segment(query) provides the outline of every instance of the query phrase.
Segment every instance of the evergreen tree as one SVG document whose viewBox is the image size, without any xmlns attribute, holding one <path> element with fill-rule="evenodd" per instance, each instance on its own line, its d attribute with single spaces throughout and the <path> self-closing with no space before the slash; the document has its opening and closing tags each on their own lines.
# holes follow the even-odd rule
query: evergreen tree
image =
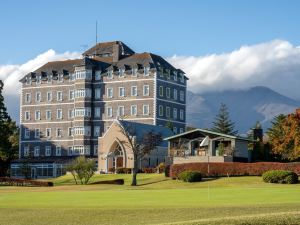
<svg viewBox="0 0 300 225">
<path fill-rule="evenodd" d="M 235 129 L 234 122 L 231 121 L 230 118 L 227 106 L 223 103 L 222 102 L 219 111 L 220 112 L 216 115 L 215 120 L 213 123 L 213 126 L 211 130 L 217 132 L 226 134 L 231 135 L 235 135 L 239 132 L 236 130 Z"/>
</svg>

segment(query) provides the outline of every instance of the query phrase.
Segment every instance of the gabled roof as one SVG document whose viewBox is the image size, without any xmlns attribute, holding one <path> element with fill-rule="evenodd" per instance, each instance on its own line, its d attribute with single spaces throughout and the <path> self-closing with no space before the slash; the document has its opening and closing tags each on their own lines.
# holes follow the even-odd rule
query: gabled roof
<svg viewBox="0 0 300 225">
<path fill-rule="evenodd" d="M 220 133 L 204 129 L 196 128 L 198 129 L 189 130 L 191 131 L 186 131 L 186 132 L 171 136 L 164 139 L 165 140 L 169 140 L 177 138 L 186 136 L 190 134 L 196 133 L 197 132 L 201 133 L 205 135 L 211 135 L 223 137 L 229 138 L 231 139 L 235 139 L 249 141 L 253 141 L 253 140 L 243 137 L 231 135 Z"/>
</svg>

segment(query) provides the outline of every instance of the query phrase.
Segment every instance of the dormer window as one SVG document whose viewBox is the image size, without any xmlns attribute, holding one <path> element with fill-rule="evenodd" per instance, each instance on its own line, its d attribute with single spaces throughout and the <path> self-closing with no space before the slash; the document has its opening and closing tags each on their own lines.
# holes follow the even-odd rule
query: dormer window
<svg viewBox="0 0 300 225">
<path fill-rule="evenodd" d="M 41 84 L 41 76 L 36 76 L 36 84 Z"/>
<path fill-rule="evenodd" d="M 112 70 L 108 70 L 107 73 L 107 78 L 109 79 L 113 79 L 113 71 Z"/>
<path fill-rule="evenodd" d="M 26 83 L 27 85 L 31 85 L 31 77 L 26 77 Z"/>
<path fill-rule="evenodd" d="M 58 82 L 63 82 L 63 74 L 58 74 Z"/>
<path fill-rule="evenodd" d="M 48 75 L 47 78 L 47 82 L 50 83 L 52 82 L 52 75 Z"/>
<path fill-rule="evenodd" d="M 170 79 L 170 72 L 169 68 L 166 72 L 167 76 L 167 79 Z"/>
<path fill-rule="evenodd" d="M 137 77 L 137 70 L 139 69 L 135 68 L 132 68 L 132 75 L 133 77 Z"/>
<path fill-rule="evenodd" d="M 149 74 L 150 68 L 148 67 L 144 67 L 144 76 L 148 76 Z"/>
<path fill-rule="evenodd" d="M 119 77 L 124 77 L 124 69 L 119 69 Z"/>
<path fill-rule="evenodd" d="M 177 76 L 177 71 L 172 72 L 174 73 L 174 81 L 177 81 L 178 77 Z"/>
<path fill-rule="evenodd" d="M 184 74 L 182 72 L 180 75 L 180 80 L 183 84 L 184 82 Z"/>
</svg>

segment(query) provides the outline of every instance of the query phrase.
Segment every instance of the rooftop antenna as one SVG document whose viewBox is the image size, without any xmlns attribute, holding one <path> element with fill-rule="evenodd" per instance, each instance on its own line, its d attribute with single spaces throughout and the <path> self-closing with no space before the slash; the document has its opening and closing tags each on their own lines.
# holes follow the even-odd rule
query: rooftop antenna
<svg viewBox="0 0 300 225">
<path fill-rule="evenodd" d="M 97 27 L 97 20 L 96 23 L 96 46 L 98 42 L 97 38 L 99 37 L 97 37 L 97 33 L 98 27 L 97 29 L 98 25 Z"/>
</svg>

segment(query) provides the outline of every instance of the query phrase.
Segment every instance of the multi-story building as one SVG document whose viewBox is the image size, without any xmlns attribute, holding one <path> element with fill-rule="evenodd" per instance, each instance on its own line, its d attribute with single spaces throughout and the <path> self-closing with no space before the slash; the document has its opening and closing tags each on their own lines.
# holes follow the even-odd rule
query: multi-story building
<svg viewBox="0 0 300 225">
<path fill-rule="evenodd" d="M 12 176 L 18 176 L 21 172 L 21 164 L 25 161 L 30 162 L 32 177 L 58 176 L 63 173 L 64 163 L 74 156 L 83 155 L 96 158 L 98 146 L 98 137 L 104 133 L 116 117 L 121 117 L 126 120 L 161 126 L 172 124 L 174 133 L 179 133 L 185 130 L 186 116 L 186 90 L 187 78 L 182 70 L 175 68 L 160 56 L 150 53 L 136 53 L 126 45 L 118 40 L 113 42 L 100 43 L 83 53 L 83 59 L 68 60 L 49 62 L 38 69 L 28 74 L 21 79 L 22 87 L 20 103 L 20 123 L 21 127 L 19 159 L 12 164 Z"/>
</svg>

